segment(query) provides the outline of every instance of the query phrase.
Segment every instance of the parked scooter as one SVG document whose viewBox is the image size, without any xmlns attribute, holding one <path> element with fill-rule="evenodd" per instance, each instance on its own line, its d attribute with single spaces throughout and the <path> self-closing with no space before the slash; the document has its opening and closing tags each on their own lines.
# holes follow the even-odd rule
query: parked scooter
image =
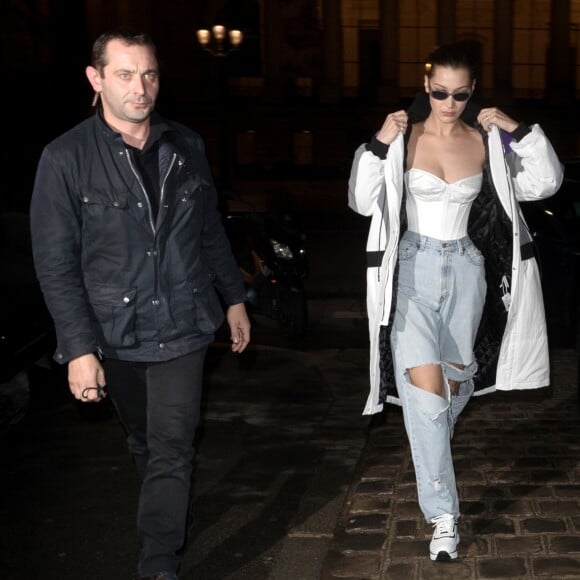
<svg viewBox="0 0 580 580">
<path fill-rule="evenodd" d="M 246 303 L 249 313 L 266 316 L 277 321 L 283 333 L 289 338 L 297 338 L 305 333 L 308 322 L 308 313 L 307 300 L 304 283 L 308 273 L 307 255 L 304 245 L 305 237 L 295 217 L 288 211 L 275 211 L 257 212 L 253 206 L 234 195 L 228 194 L 230 199 L 235 198 L 236 211 L 228 209 L 225 214 L 225 227 L 242 274 L 246 289 Z"/>
</svg>

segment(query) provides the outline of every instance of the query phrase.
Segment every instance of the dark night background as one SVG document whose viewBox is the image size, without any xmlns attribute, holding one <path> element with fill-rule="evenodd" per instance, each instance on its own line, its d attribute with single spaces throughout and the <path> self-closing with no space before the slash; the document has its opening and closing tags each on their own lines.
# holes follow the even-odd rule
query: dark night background
<svg viewBox="0 0 580 580">
<path fill-rule="evenodd" d="M 421 62 L 436 43 L 461 38 L 475 42 L 484 58 L 478 98 L 500 105 L 515 117 L 529 122 L 540 121 L 550 134 L 563 158 L 578 154 L 578 23 L 580 3 L 576 0 L 494 2 L 490 0 L 441 0 L 436 3 L 384 1 L 324 0 L 250 0 L 138 2 L 126 1 L 4 0 L 0 3 L 0 64 L 4 143 L 0 160 L 5 178 L 4 207 L 26 211 L 36 163 L 43 144 L 90 114 L 91 91 L 84 74 L 93 40 L 105 29 L 123 23 L 150 32 L 158 46 L 162 65 L 162 83 L 158 111 L 193 126 L 205 139 L 215 178 L 242 192 L 262 191 L 266 196 L 296 196 L 312 188 L 313 179 L 326 202 L 332 191 L 338 204 L 344 204 L 344 185 L 354 148 L 372 133 L 388 111 L 406 105 L 421 83 Z M 221 59 L 201 50 L 194 31 L 219 23 L 244 31 L 242 47 Z"/>
</svg>

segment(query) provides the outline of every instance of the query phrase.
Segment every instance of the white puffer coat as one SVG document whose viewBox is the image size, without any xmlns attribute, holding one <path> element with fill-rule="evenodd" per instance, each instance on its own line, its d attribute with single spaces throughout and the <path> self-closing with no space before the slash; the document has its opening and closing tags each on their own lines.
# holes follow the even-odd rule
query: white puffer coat
<svg viewBox="0 0 580 580">
<path fill-rule="evenodd" d="M 530 132 L 518 142 L 512 141 L 505 151 L 499 128 L 493 126 L 486 139 L 487 158 L 484 171 L 487 193 L 482 190 L 480 204 L 472 207 L 468 232 L 486 258 L 486 276 L 488 294 L 475 349 L 480 371 L 476 377 L 476 394 L 499 390 L 532 389 L 549 385 L 549 364 L 547 334 L 538 266 L 533 251 L 533 245 L 518 202 L 537 200 L 553 195 L 560 187 L 563 177 L 563 168 L 552 146 L 540 127 L 533 124 Z M 367 272 L 367 306 L 370 340 L 370 392 L 362 414 L 373 414 L 382 411 L 384 402 L 400 404 L 394 381 L 381 381 L 379 342 L 382 321 L 394 308 L 396 301 L 393 291 L 397 270 L 397 246 L 405 226 L 401 224 L 401 209 L 404 205 L 404 186 L 405 138 L 401 134 L 390 146 L 385 160 L 378 157 L 363 144 L 356 151 L 349 182 L 349 207 L 359 214 L 372 217 L 366 247 L 369 260 Z M 488 330 L 499 326 L 495 340 Z"/>
</svg>

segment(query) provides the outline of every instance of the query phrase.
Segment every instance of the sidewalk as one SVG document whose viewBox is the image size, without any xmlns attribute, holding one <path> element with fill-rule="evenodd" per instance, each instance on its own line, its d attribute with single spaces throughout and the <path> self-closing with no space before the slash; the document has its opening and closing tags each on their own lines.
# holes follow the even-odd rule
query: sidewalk
<svg viewBox="0 0 580 580">
<path fill-rule="evenodd" d="M 360 414 L 366 387 L 367 354 L 365 349 L 328 349 L 309 352 L 264 346 L 256 347 L 242 357 L 230 356 L 226 345 L 213 350 L 208 371 L 209 382 L 193 481 L 194 509 L 197 533 L 191 538 L 180 572 L 180 578 L 194 580 L 320 580 L 322 569 L 367 437 L 369 419 Z"/>
<path fill-rule="evenodd" d="M 572 350 L 552 350 L 552 387 L 544 389 L 515 393 L 497 393 L 474 398 L 463 415 L 454 437 L 454 460 L 461 501 L 461 507 L 459 559 L 448 563 L 433 563 L 427 555 L 432 529 L 423 519 L 417 504 L 413 470 L 400 409 L 390 405 L 372 427 L 339 521 L 324 567 L 323 579 L 391 579 L 395 580 L 460 579 L 511 579 L 580 578 L 580 418 L 578 396 L 577 354 Z"/>
<path fill-rule="evenodd" d="M 432 526 L 425 524 L 417 506 L 413 473 L 400 408 L 389 405 L 384 413 L 372 419 L 361 414 L 368 387 L 368 348 L 359 343 L 367 322 L 359 316 L 359 301 L 322 301 L 317 312 L 320 336 L 334 335 L 321 346 L 314 341 L 301 350 L 256 343 L 242 358 L 231 354 L 227 343 L 215 343 L 208 354 L 202 420 L 197 441 L 192 493 L 196 523 L 179 572 L 182 580 L 281 580 L 390 579 L 399 580 L 580 578 L 580 427 L 575 353 L 571 350 L 552 350 L 553 387 L 535 391 L 493 394 L 473 399 L 459 424 L 454 442 L 455 464 L 462 502 L 460 559 L 447 564 L 430 562 L 427 551 Z M 43 373 L 35 377 L 34 406 L 26 419 L 0 441 L 3 475 L 0 479 L 0 579 L 5 580 L 126 580 L 133 579 L 138 546 L 134 525 L 138 480 L 123 441 L 121 429 L 109 406 L 80 407 L 73 404 L 64 384 L 51 384 Z"/>
<path fill-rule="evenodd" d="M 229 344 L 217 342 L 209 349 L 206 364 L 206 379 L 192 481 L 195 524 L 184 554 L 180 575 L 181 580 L 318 580 L 366 440 L 370 418 L 360 415 L 366 391 L 367 349 L 331 347 L 304 351 L 255 343 L 242 357 L 231 354 Z M 74 403 L 63 379 L 40 369 L 33 378 L 32 409 L 24 419 L 0 439 L 0 579 L 5 580 L 133 580 L 139 546 L 134 525 L 139 482 L 125 444 L 124 437 L 109 400 L 89 407 Z M 349 321 L 341 321 L 347 332 Z"/>
</svg>

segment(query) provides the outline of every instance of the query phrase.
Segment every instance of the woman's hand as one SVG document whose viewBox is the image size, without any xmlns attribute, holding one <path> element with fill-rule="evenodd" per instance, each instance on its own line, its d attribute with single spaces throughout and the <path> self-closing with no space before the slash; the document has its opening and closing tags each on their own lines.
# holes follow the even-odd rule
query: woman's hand
<svg viewBox="0 0 580 580">
<path fill-rule="evenodd" d="M 491 130 L 491 125 L 495 125 L 499 128 L 510 133 L 518 127 L 518 123 L 508 116 L 502 111 L 496 107 L 482 108 L 478 115 L 477 119 L 487 133 Z"/>
<path fill-rule="evenodd" d="M 407 113 L 403 110 L 401 110 L 388 114 L 380 130 L 375 136 L 378 140 L 386 145 L 390 145 L 395 139 L 399 133 L 405 133 L 407 129 L 408 119 Z"/>
</svg>

